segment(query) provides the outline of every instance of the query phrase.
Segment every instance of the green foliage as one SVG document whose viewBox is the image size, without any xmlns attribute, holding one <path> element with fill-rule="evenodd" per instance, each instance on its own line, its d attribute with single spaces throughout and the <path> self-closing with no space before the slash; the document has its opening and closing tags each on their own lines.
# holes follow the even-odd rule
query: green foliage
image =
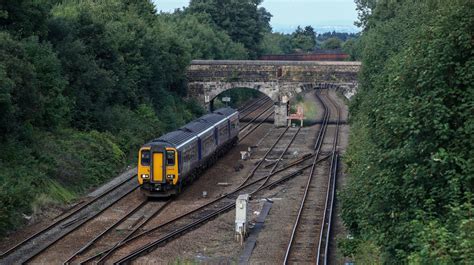
<svg viewBox="0 0 474 265">
<path fill-rule="evenodd" d="M 214 101 L 214 107 L 215 109 L 223 107 L 227 106 L 226 105 L 226 103 L 220 100 L 224 97 L 230 97 L 231 101 L 227 104 L 231 107 L 236 108 L 240 106 L 249 100 L 257 97 L 262 96 L 262 93 L 256 90 L 247 88 L 237 88 L 235 89 L 229 90 L 222 93 L 217 96 Z"/>
<path fill-rule="evenodd" d="M 164 14 L 159 17 L 160 21 L 170 27 L 170 30 L 179 34 L 183 42 L 185 42 L 189 48 L 191 53 L 191 58 L 196 59 L 247 59 L 248 53 L 243 44 L 232 41 L 225 31 L 217 29 L 207 22 L 206 16 L 202 16 L 182 13 L 178 13 L 172 14 Z"/>
<path fill-rule="evenodd" d="M 366 28 L 361 40 L 363 64 L 360 80 L 359 92 L 351 105 L 352 121 L 350 145 L 346 159 L 351 177 L 347 186 L 341 194 L 343 206 L 343 221 L 357 239 L 368 239 L 380 248 L 384 263 L 443 264 L 467 264 L 472 258 L 472 196 L 474 184 L 473 148 L 474 136 L 472 114 L 474 105 L 472 35 L 474 26 L 473 5 L 470 1 L 455 1 L 448 6 L 439 2 L 399 1 L 379 1 L 372 15 L 364 18 Z"/>
<path fill-rule="evenodd" d="M 26 123 L 47 129 L 54 129 L 65 120 L 69 111 L 66 100 L 62 93 L 65 88 L 66 82 L 61 73 L 61 67 L 57 58 L 52 49 L 51 45 L 39 42 L 38 38 L 32 37 L 19 41 L 15 39 L 9 34 L 5 32 L 0 32 L 0 108 L 2 112 L 0 119 L 0 139 L 8 133 L 18 132 L 22 125 Z"/>
<path fill-rule="evenodd" d="M 22 215 L 31 213 L 32 207 L 38 208 L 45 207 L 39 203 L 68 202 L 75 198 L 75 194 L 86 191 L 90 187 L 100 184 L 114 175 L 125 166 L 124 154 L 113 141 L 111 135 L 94 131 L 88 133 L 66 130 L 54 133 L 34 131 L 31 141 L 28 147 L 22 142 L 10 140 L 1 143 L 0 147 L 2 151 L 0 155 L 0 211 L 0 233 L 2 234 L 11 229 L 23 224 L 25 220 Z"/>
<path fill-rule="evenodd" d="M 325 49 L 340 49 L 342 46 L 342 41 L 338 38 L 330 38 L 326 40 L 322 43 L 322 48 Z"/>
<path fill-rule="evenodd" d="M 293 48 L 292 49 L 291 39 L 288 34 L 278 33 L 273 33 L 267 32 L 266 34 L 265 32 L 263 39 L 261 43 L 261 48 L 262 54 L 270 54 L 274 55 L 287 54 L 291 53 Z"/>
<path fill-rule="evenodd" d="M 295 51 L 302 51 L 306 52 L 307 51 L 311 51 L 315 48 L 316 42 L 316 34 L 314 30 L 311 26 L 306 26 L 304 30 L 299 26 L 298 26 L 294 33 L 291 34 L 291 41 L 292 49 Z"/>
<path fill-rule="evenodd" d="M 44 37 L 47 33 L 47 20 L 49 17 L 49 13 L 52 1 L 44 0 L 6 0 L 0 2 L 0 29 L 8 31 L 12 34 L 22 37 L 27 37 L 33 35 Z"/>
<path fill-rule="evenodd" d="M 359 37 L 360 33 L 350 33 L 331 31 L 333 32 L 327 32 L 321 33 L 317 35 L 317 41 L 322 42 L 330 38 L 337 38 L 341 40 L 343 42 L 345 42 L 352 39 L 356 39 Z"/>
<path fill-rule="evenodd" d="M 192 0 L 186 12 L 193 14 L 207 14 L 208 18 L 217 28 L 225 31 L 234 42 L 243 44 L 248 51 L 250 58 L 255 59 L 260 55 L 260 44 L 263 38 L 265 32 L 270 32 L 270 27 L 269 23 L 271 16 L 264 8 L 259 6 L 263 0 L 243 0 L 239 1 L 231 0 Z"/>
<path fill-rule="evenodd" d="M 262 54 L 268 55 L 269 54 L 275 55 L 286 54 L 311 52 L 317 49 L 337 49 L 344 48 L 344 51 L 351 55 L 351 60 L 356 60 L 360 59 L 360 47 L 359 34 L 355 34 L 335 32 L 326 32 L 318 35 L 311 26 L 307 26 L 303 29 L 299 25 L 296 30 L 291 34 L 273 33 L 269 32 L 265 33 L 261 45 Z"/>
<path fill-rule="evenodd" d="M 346 53 L 350 55 L 349 61 L 350 60 L 358 61 L 361 60 L 361 41 L 358 37 L 357 39 L 350 39 L 343 43 L 342 50 Z"/>
</svg>

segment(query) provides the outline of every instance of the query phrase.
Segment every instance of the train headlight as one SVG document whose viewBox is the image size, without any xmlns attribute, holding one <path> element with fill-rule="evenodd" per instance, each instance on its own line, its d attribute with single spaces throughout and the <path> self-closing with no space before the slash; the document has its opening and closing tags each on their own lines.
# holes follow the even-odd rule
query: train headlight
<svg viewBox="0 0 474 265">
<path fill-rule="evenodd" d="M 167 175 L 167 178 L 171 180 L 172 180 L 176 177 L 175 176 L 174 174 L 170 174 L 172 175 Z"/>
<path fill-rule="evenodd" d="M 148 179 L 151 177 L 147 174 L 143 174 L 141 175 L 142 179 Z"/>
</svg>

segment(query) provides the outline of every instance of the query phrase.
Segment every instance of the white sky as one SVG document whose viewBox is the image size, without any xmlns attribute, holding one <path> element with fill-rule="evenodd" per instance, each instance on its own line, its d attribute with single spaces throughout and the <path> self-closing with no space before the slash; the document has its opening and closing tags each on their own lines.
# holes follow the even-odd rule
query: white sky
<svg viewBox="0 0 474 265">
<path fill-rule="evenodd" d="M 304 26 L 311 25 L 317 29 L 320 33 L 321 28 L 328 28 L 328 30 L 339 29 L 342 31 L 358 31 L 354 24 L 357 19 L 354 0 L 264 0 L 262 6 L 266 8 L 273 16 L 271 22 L 271 24 L 275 31 L 289 32 L 298 25 Z M 173 12 L 174 9 L 183 7 L 189 5 L 189 0 L 153 0 L 156 6 L 158 11 L 169 12 Z"/>
</svg>

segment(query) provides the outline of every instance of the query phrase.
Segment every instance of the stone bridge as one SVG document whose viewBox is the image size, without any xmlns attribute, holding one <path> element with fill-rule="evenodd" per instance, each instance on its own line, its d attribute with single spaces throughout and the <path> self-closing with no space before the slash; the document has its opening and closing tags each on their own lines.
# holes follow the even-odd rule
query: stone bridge
<svg viewBox="0 0 474 265">
<path fill-rule="evenodd" d="M 230 61 L 208 60 L 193 60 L 187 71 L 188 87 L 188 98 L 194 98 L 209 110 L 214 99 L 222 92 L 235 88 L 248 88 L 257 90 L 263 93 L 273 100 L 275 104 L 275 126 L 283 126 L 287 125 L 287 102 L 297 94 L 305 90 L 321 87 L 337 87 L 348 93 L 354 93 L 357 87 L 357 75 L 361 66 L 360 62 L 300 61 Z"/>
</svg>

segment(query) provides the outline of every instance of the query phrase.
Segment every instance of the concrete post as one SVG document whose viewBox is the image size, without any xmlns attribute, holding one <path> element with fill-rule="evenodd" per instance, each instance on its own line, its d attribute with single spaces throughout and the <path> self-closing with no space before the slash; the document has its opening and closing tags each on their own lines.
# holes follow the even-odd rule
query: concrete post
<svg viewBox="0 0 474 265">
<path fill-rule="evenodd" d="M 287 115 L 288 111 L 287 107 L 287 103 L 279 102 L 277 104 L 276 102 L 274 106 L 275 112 L 274 125 L 277 127 L 282 127 L 287 126 Z"/>
</svg>

